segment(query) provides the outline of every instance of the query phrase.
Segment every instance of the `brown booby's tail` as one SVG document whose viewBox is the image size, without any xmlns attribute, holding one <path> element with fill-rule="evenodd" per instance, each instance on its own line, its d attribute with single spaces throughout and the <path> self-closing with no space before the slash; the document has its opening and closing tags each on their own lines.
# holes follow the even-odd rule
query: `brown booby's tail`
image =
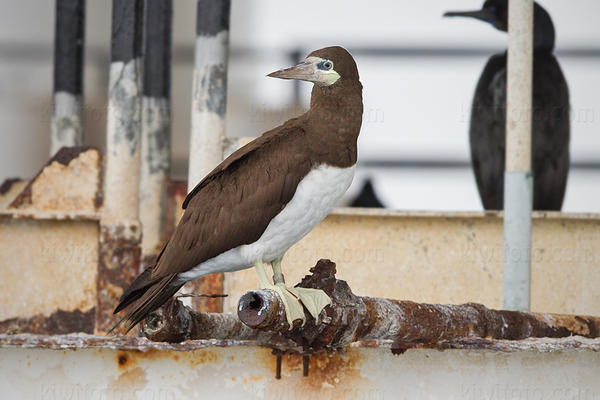
<svg viewBox="0 0 600 400">
<path fill-rule="evenodd" d="M 109 330 L 108 334 L 123 323 L 126 323 L 126 332 L 128 332 L 137 324 L 152 312 L 161 306 L 183 286 L 174 283 L 177 277 L 177 274 L 170 275 L 159 279 L 151 279 L 152 268 L 150 267 L 143 271 L 123 294 L 120 299 L 120 302 L 114 310 L 115 314 L 122 310 L 129 305 L 137 301 L 131 308 L 124 317 L 120 320 Z"/>
</svg>

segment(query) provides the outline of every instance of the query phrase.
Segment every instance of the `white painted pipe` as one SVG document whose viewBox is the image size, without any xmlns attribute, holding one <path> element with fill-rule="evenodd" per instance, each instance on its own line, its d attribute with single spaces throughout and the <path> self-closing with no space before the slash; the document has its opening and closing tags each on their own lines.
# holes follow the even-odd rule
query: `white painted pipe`
<svg viewBox="0 0 600 400">
<path fill-rule="evenodd" d="M 54 61 L 54 80 L 53 111 L 51 125 L 50 157 L 63 147 L 81 146 L 83 142 L 83 106 L 82 102 L 83 84 L 83 62 L 85 27 L 85 0 L 56 0 L 56 15 Z"/>
<path fill-rule="evenodd" d="M 530 310 L 531 257 L 531 215 L 533 199 L 533 177 L 531 171 L 532 84 L 533 56 L 533 0 L 509 0 L 509 33 L 507 67 L 506 157 L 506 167 L 504 185 L 504 264 L 503 308 L 509 310 Z"/>
<path fill-rule="evenodd" d="M 190 151 L 188 177 L 188 192 L 192 190 L 200 180 L 222 161 L 225 136 L 225 123 L 229 32 L 230 0 L 198 0 L 197 17 L 197 34 L 195 52 L 195 63 L 193 87 Z"/>
<path fill-rule="evenodd" d="M 145 6 L 144 39 L 144 67 L 142 113 L 141 158 L 139 210 L 142 227 L 142 255 L 145 262 L 146 256 L 152 258 L 162 249 L 167 196 L 167 185 L 170 171 L 171 159 L 171 113 L 170 96 L 171 68 L 172 0 L 146 0 Z"/>
<path fill-rule="evenodd" d="M 106 223 L 122 223 L 139 219 L 139 210 L 140 144 L 141 110 L 141 63 L 142 43 L 141 39 L 143 0 L 113 0 L 112 20 L 111 61 L 109 76 L 109 91 L 107 125 L 106 166 L 105 170 L 103 218 Z"/>
</svg>

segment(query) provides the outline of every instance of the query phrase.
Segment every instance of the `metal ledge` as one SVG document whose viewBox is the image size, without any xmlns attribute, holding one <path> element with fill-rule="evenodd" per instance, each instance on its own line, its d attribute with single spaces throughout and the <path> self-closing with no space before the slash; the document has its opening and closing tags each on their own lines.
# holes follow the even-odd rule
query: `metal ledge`
<svg viewBox="0 0 600 400">
<path fill-rule="evenodd" d="M 212 347 L 255 346 L 263 346 L 265 344 L 250 340 L 225 340 L 221 339 L 199 340 L 192 340 L 174 344 L 162 342 L 153 342 L 145 338 L 128 336 L 103 336 L 83 334 L 55 335 L 46 335 L 24 334 L 10 335 L 0 334 L 0 348 L 31 348 L 57 350 L 104 349 L 131 351 L 140 351 L 144 352 L 153 350 L 176 351 L 192 351 Z M 471 338 L 466 338 L 450 342 L 443 342 L 439 349 L 485 350 L 507 352 L 534 351 L 544 353 L 571 351 L 600 351 L 600 338 L 590 339 L 579 336 L 572 336 L 565 338 L 533 338 L 514 341 Z M 390 339 L 379 341 L 364 341 L 351 343 L 350 347 L 357 348 L 376 348 L 391 349 L 393 343 Z"/>
</svg>

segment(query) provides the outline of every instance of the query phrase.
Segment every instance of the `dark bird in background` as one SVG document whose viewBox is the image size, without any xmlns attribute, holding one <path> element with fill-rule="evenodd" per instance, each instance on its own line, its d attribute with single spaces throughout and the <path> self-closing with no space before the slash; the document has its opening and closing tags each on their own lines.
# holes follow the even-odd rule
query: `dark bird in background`
<svg viewBox="0 0 600 400">
<path fill-rule="evenodd" d="M 570 111 L 568 86 L 560 67 L 553 53 L 555 38 L 554 27 L 550 16 L 545 9 L 534 2 L 533 106 L 532 119 L 532 171 L 534 179 L 533 208 L 537 210 L 561 210 L 566 187 L 569 165 Z M 470 143 L 472 163 L 479 192 L 484 208 L 498 210 L 503 209 L 504 171 L 505 167 L 505 139 L 507 56 L 506 52 L 494 55 L 489 59 L 480 77 L 473 100 L 470 125 Z M 475 18 L 489 23 L 497 29 L 506 33 L 508 29 L 508 0 L 491 0 L 485 2 L 481 10 L 458 12 L 446 12 L 444 16 L 458 16 Z"/>
<path fill-rule="evenodd" d="M 372 181 L 369 177 L 364 182 L 362 187 L 358 195 L 351 201 L 350 206 L 351 207 L 376 208 L 386 208 L 376 195 Z"/>
<path fill-rule="evenodd" d="M 352 182 L 357 156 L 357 141 L 362 121 L 362 87 L 356 65 L 351 55 L 342 47 L 329 47 L 312 52 L 303 62 L 294 67 L 281 70 L 268 75 L 275 78 L 304 80 L 314 83 L 309 111 L 264 134 L 232 154 L 203 179 L 189 194 L 182 205 L 185 211 L 176 229 L 153 265 L 140 274 L 121 297 L 115 313 L 134 303 L 121 321 L 126 322 L 127 331 L 167 301 L 186 282 L 211 273 L 235 271 L 255 266 L 261 287 L 277 291 L 281 295 L 290 327 L 295 319 L 304 320 L 303 304 L 315 319 L 330 300 L 322 290 L 286 287 L 281 268 L 281 261 L 285 252 L 317 225 L 340 199 Z M 267 278 L 264 263 L 271 263 L 274 272 L 272 285 Z"/>
</svg>

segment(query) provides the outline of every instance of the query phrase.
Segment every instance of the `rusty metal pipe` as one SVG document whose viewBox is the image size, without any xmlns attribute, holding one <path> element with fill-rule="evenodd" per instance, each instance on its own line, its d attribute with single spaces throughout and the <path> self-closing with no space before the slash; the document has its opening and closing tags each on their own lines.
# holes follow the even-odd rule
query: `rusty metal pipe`
<svg viewBox="0 0 600 400">
<path fill-rule="evenodd" d="M 355 296 L 345 281 L 335 279 L 335 263 L 321 259 L 299 286 L 321 288 L 332 298 L 332 305 L 325 308 L 320 316 L 322 323 L 317 325 L 310 318 L 303 327 L 296 323 L 290 331 L 282 304 L 276 292 L 269 290 L 248 291 L 239 301 L 238 312 L 239 321 L 231 314 L 200 314 L 182 306 L 175 312 L 165 308 L 157 318 L 165 320 L 159 325 L 153 320 L 151 325 L 161 328 L 150 331 L 146 322 L 144 326 L 146 336 L 152 340 L 164 340 L 172 342 L 193 339 L 221 338 L 245 340 L 257 340 L 266 345 L 281 348 L 290 342 L 306 351 L 343 347 L 357 341 L 392 341 L 392 349 L 401 351 L 408 348 L 419 347 L 445 348 L 457 343 L 479 339 L 500 340 L 518 340 L 543 337 L 558 338 L 576 335 L 592 338 L 600 337 L 600 317 L 490 310 L 481 304 L 470 303 L 459 305 L 422 304 L 414 302 Z M 175 335 L 168 332 L 180 332 L 186 333 Z"/>
<path fill-rule="evenodd" d="M 294 343 L 275 332 L 263 331 L 251 328 L 243 324 L 234 313 L 199 313 L 184 305 L 179 300 L 173 299 L 146 318 L 141 327 L 142 333 L 150 340 L 160 342 L 178 343 L 189 340 L 205 339 L 255 341 L 277 348 L 288 349 L 294 347 Z"/>
</svg>

